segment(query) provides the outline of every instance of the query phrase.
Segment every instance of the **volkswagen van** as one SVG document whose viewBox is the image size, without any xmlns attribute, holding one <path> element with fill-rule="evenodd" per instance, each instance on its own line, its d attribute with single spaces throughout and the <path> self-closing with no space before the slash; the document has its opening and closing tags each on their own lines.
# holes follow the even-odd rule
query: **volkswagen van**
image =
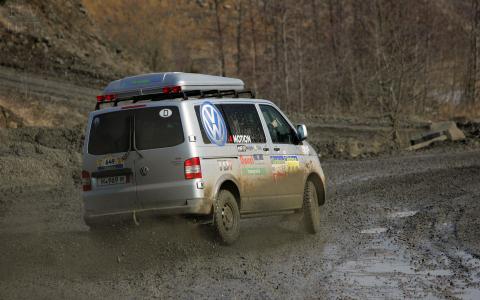
<svg viewBox="0 0 480 300">
<path fill-rule="evenodd" d="M 325 202 L 325 179 L 317 153 L 307 141 L 307 130 L 305 125 L 294 126 L 282 111 L 270 101 L 256 98 L 253 92 L 245 90 L 243 82 L 238 79 L 198 74 L 172 72 L 147 74 L 120 79 L 109 84 L 97 99 L 95 110 L 89 114 L 83 153 L 83 165 L 82 176 L 84 208 L 84 220 L 91 228 L 119 219 L 132 219 L 136 222 L 141 214 L 205 216 L 213 225 L 220 240 L 230 245 L 239 237 L 241 218 L 290 213 L 302 213 L 302 221 L 309 232 L 314 233 L 320 229 L 319 207 Z"/>
</svg>

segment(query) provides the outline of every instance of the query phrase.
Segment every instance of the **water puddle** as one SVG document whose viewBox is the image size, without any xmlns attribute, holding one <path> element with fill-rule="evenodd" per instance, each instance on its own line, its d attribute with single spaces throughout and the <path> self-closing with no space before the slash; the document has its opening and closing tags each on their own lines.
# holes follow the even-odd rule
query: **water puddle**
<svg viewBox="0 0 480 300">
<path fill-rule="evenodd" d="M 381 227 L 377 228 L 375 228 L 365 229 L 361 231 L 361 234 L 378 234 L 383 233 L 387 231 L 387 228 Z"/>
<path fill-rule="evenodd" d="M 345 297 L 362 298 L 366 299 L 375 298 L 387 298 L 391 299 L 414 298 L 436 298 L 434 290 L 430 289 L 431 283 L 440 280 L 440 278 L 448 278 L 453 276 L 453 272 L 447 268 L 436 268 L 420 269 L 412 263 L 411 255 L 408 249 L 393 239 L 386 238 L 382 236 L 378 236 L 371 239 L 369 243 L 361 246 L 357 251 L 355 256 L 334 267 L 332 274 L 332 279 L 340 292 L 340 298 Z M 387 228 L 372 228 L 361 231 L 364 233 L 377 233 L 385 232 Z M 473 293 L 473 291 L 468 291 L 468 293 Z"/>
<path fill-rule="evenodd" d="M 388 218 L 392 219 L 399 218 L 404 218 L 414 216 L 419 211 L 400 211 L 398 212 L 390 213 L 388 216 Z"/>
</svg>

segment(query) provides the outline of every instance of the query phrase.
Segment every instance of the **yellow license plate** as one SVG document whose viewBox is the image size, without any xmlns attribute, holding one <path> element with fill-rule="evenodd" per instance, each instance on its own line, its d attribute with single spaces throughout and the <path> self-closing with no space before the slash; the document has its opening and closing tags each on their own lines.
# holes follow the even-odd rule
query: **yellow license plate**
<svg viewBox="0 0 480 300">
<path fill-rule="evenodd" d="M 108 158 L 100 159 L 96 161 L 97 167 L 99 169 L 114 169 L 123 168 L 124 166 L 124 162 L 123 158 L 110 158 L 112 157 Z"/>
</svg>

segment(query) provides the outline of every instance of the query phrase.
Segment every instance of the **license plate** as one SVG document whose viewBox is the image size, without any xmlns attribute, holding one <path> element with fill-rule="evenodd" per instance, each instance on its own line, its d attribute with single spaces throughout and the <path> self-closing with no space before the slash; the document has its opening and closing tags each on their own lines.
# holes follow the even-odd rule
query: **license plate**
<svg viewBox="0 0 480 300">
<path fill-rule="evenodd" d="M 119 169 L 124 167 L 124 162 L 123 158 L 119 157 L 118 158 L 108 157 L 109 158 L 100 159 L 96 161 L 97 168 L 100 170 L 109 169 Z"/>
<path fill-rule="evenodd" d="M 127 181 L 127 176 L 113 176 L 111 177 L 106 177 L 98 178 L 98 186 L 104 186 L 121 184 L 125 184 Z"/>
</svg>

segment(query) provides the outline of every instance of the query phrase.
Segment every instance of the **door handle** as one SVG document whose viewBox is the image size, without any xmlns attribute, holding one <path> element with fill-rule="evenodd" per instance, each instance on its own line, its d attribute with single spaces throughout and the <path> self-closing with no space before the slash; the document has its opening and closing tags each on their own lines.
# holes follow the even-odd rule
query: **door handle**
<svg viewBox="0 0 480 300">
<path fill-rule="evenodd" d="M 268 149 L 270 148 L 266 147 L 262 149 L 264 150 L 263 151 L 267 152 L 270 150 Z"/>
<path fill-rule="evenodd" d="M 279 147 L 275 147 L 274 150 L 275 151 L 280 151 L 280 148 Z"/>
</svg>

